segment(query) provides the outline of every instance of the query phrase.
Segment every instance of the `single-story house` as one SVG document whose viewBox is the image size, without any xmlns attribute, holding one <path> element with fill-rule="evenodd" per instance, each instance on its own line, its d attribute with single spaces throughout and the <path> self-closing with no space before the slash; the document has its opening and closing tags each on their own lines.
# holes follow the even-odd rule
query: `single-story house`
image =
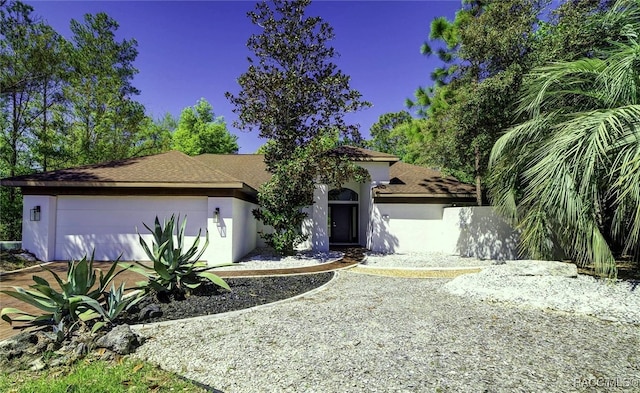
<svg viewBox="0 0 640 393">
<path fill-rule="evenodd" d="M 222 155 L 208 154 L 191 157 L 176 150 L 154 155 L 4 179 L 0 182 L 2 186 L 21 187 L 24 198 L 22 246 L 44 261 L 76 259 L 94 251 L 96 260 L 112 260 L 121 255 L 124 260 L 148 260 L 139 243 L 138 231 L 150 242 L 151 236 L 142 224 L 152 226 L 155 218 L 166 219 L 175 213 L 187 218 L 186 236 L 192 241 L 200 230 L 208 232 L 210 244 L 202 258 L 212 264 L 238 260 L 262 243 L 259 233 L 264 229 L 251 213 L 257 206 L 256 196 L 260 186 L 270 178 L 261 154 Z M 475 186 L 465 184 L 434 170 L 404 163 L 392 155 L 354 147 L 341 147 L 336 152 L 348 156 L 369 172 L 371 179 L 368 183 L 349 182 L 337 190 L 318 184 L 314 196 L 315 203 L 308 208 L 309 217 L 303 229 L 310 236 L 306 247 L 327 251 L 330 245 L 359 245 L 378 252 L 434 251 L 483 257 L 515 258 L 515 242 L 510 229 L 488 208 L 466 208 L 475 204 Z"/>
</svg>

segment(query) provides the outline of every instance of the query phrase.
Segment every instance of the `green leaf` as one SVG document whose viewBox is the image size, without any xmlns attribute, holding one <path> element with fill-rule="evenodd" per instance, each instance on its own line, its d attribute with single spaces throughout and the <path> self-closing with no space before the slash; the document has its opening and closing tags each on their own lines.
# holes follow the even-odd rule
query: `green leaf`
<svg viewBox="0 0 640 393">
<path fill-rule="evenodd" d="M 91 330 L 92 333 L 94 333 L 101 329 L 102 327 L 106 326 L 106 323 L 101 321 L 100 322 L 96 322 L 93 326 Z"/>
<path fill-rule="evenodd" d="M 104 310 L 104 309 L 98 301 L 94 299 L 84 295 L 76 296 L 70 299 L 70 308 L 71 312 L 75 314 L 83 321 L 94 319 L 100 316 L 108 318 Z M 77 309 L 87 307 L 92 308 L 78 313 Z"/>
<path fill-rule="evenodd" d="M 10 324 L 14 321 L 32 321 L 36 319 L 36 316 L 32 314 L 23 311 L 15 308 L 3 308 L 0 312 L 0 318 L 4 320 Z M 18 314 L 19 316 L 11 318 L 8 314 Z"/>
<path fill-rule="evenodd" d="M 50 286 L 49 282 L 42 278 L 38 276 L 33 275 L 32 277 L 33 281 L 40 285 L 45 286 Z"/>
<path fill-rule="evenodd" d="M 122 256 L 121 253 L 113 263 L 110 268 L 104 276 L 100 269 L 99 286 L 99 292 L 105 291 L 108 286 L 112 281 L 115 277 L 129 269 L 126 265 L 119 263 Z M 119 267 L 122 269 L 117 272 L 114 270 Z"/>
<path fill-rule="evenodd" d="M 73 271 L 69 271 L 68 281 L 71 283 L 72 293 L 75 294 L 85 294 L 87 293 L 91 283 L 89 277 L 90 273 L 89 270 L 89 266 L 86 256 L 76 263 L 75 264 L 75 268 Z"/>
<path fill-rule="evenodd" d="M 212 273 L 208 272 L 202 272 L 198 273 L 199 278 L 200 277 L 206 278 L 215 284 L 219 286 L 228 290 L 232 290 L 229 286 L 223 279 L 216 275 Z"/>
<path fill-rule="evenodd" d="M 17 292 L 9 291 L 0 291 L 5 294 L 15 298 L 33 306 L 41 310 L 48 312 L 55 312 L 60 309 L 53 300 L 42 297 L 37 297 L 30 293 L 25 293 L 26 291 L 16 287 Z"/>
</svg>

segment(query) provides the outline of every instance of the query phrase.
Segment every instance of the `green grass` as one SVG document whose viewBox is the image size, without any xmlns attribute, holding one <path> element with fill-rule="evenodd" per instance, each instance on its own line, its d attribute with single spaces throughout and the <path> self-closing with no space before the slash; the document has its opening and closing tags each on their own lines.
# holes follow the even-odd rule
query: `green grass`
<svg viewBox="0 0 640 393">
<path fill-rule="evenodd" d="M 0 374 L 0 391 L 10 393 L 68 393 L 72 392 L 93 393 L 141 392 L 178 392 L 199 393 L 206 392 L 206 390 L 175 375 L 144 362 L 130 359 L 115 362 L 82 360 L 70 367 L 50 369 L 37 372 L 23 371 L 8 374 L 4 372 Z"/>
</svg>

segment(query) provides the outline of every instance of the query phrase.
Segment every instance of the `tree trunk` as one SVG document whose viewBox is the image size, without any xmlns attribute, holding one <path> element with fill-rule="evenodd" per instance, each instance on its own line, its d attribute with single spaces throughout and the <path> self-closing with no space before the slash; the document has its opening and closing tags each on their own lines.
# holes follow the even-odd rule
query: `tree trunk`
<svg viewBox="0 0 640 393">
<path fill-rule="evenodd" d="M 482 193 L 482 187 L 480 171 L 480 150 L 478 146 L 476 146 L 474 151 L 475 155 L 475 162 L 474 168 L 475 170 L 476 196 L 477 206 L 483 206 Z"/>
<path fill-rule="evenodd" d="M 42 168 L 43 172 L 46 172 L 48 168 L 48 157 L 50 152 L 47 139 L 48 138 L 47 131 L 47 116 L 48 112 L 47 105 L 47 91 L 48 81 L 46 77 L 43 88 L 43 119 L 42 134 L 42 138 L 41 142 L 43 146 L 42 152 L 43 154 Z"/>
<path fill-rule="evenodd" d="M 9 163 L 9 172 L 11 178 L 17 175 L 18 151 L 19 129 L 20 113 L 18 109 L 18 99 L 16 91 L 12 92 L 12 121 L 10 133 L 10 147 L 11 149 Z M 17 211 L 17 200 L 16 189 L 13 187 L 8 187 L 8 204 L 9 208 L 6 217 L 10 240 L 15 240 L 20 238 L 20 229 L 21 225 Z"/>
</svg>

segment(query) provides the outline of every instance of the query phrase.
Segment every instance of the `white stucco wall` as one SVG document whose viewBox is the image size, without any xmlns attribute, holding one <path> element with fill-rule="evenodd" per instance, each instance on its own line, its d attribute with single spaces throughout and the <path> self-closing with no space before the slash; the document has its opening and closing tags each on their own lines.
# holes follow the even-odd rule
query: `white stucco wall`
<svg viewBox="0 0 640 393">
<path fill-rule="evenodd" d="M 251 211 L 257 207 L 255 204 L 238 199 L 233 199 L 233 222 L 237 225 L 233 225 L 233 234 L 232 238 L 233 242 L 232 261 L 236 261 L 240 259 L 255 248 L 257 243 L 257 222 Z"/>
<path fill-rule="evenodd" d="M 384 203 L 373 205 L 368 237 L 368 246 L 372 251 L 401 253 L 414 252 L 436 252 L 441 251 L 442 221 L 443 204 L 390 204 Z"/>
<path fill-rule="evenodd" d="M 136 228 L 150 246 L 153 237 L 143 224 L 153 227 L 156 214 L 163 221 L 175 213 L 187 218 L 185 247 L 190 247 L 201 229 L 201 248 L 204 244 L 205 230 L 209 230 L 209 245 L 202 257 L 211 265 L 237 260 L 256 247 L 257 231 L 256 221 L 251 214 L 254 204 L 231 197 L 190 197 L 134 196 L 37 196 L 26 195 L 24 199 L 23 222 L 23 247 L 32 252 L 42 261 L 78 259 L 95 251 L 95 260 L 114 260 L 122 253 L 121 260 L 149 260 L 140 245 Z M 30 209 L 41 206 L 41 221 L 29 221 Z M 214 224 L 214 211 L 216 207 L 220 208 L 220 219 Z"/>
<path fill-rule="evenodd" d="M 207 197 L 169 197 L 109 196 L 58 196 L 57 201 L 57 212 L 55 230 L 55 260 L 76 259 L 91 253 L 95 248 L 95 260 L 113 260 L 122 254 L 122 260 L 149 260 L 139 243 L 136 227 L 147 243 L 151 244 L 152 236 L 142 223 L 152 228 L 157 214 L 161 222 L 174 214 L 180 214 L 181 218 L 187 217 L 186 238 L 186 247 L 191 246 L 200 228 L 203 234 L 207 226 Z"/>
<path fill-rule="evenodd" d="M 233 215 L 234 211 L 233 198 L 227 197 L 209 197 L 207 200 L 207 226 L 209 233 L 209 246 L 203 257 L 211 265 L 218 263 L 229 262 L 233 262 L 233 231 L 234 225 Z M 218 222 L 215 222 L 214 215 L 216 208 L 220 211 Z"/>
<path fill-rule="evenodd" d="M 370 234 L 372 233 L 372 229 L 371 225 L 372 221 L 371 218 L 374 213 L 372 209 L 373 208 L 372 197 L 372 186 L 370 182 L 359 184 L 359 221 L 360 225 L 359 230 L 359 241 L 360 245 L 365 246 L 371 244 Z"/>
<path fill-rule="evenodd" d="M 392 204 L 381 203 L 373 205 L 371 221 L 366 245 L 373 251 L 397 253 L 418 252 L 435 252 L 487 259 L 518 259 L 517 249 L 518 239 L 517 233 L 500 217 L 496 214 L 492 207 L 450 207 L 440 204 Z"/>
<path fill-rule="evenodd" d="M 389 162 L 356 162 L 356 164 L 368 170 L 372 182 L 383 183 L 389 183 L 390 179 L 389 170 Z"/>
<path fill-rule="evenodd" d="M 43 196 L 25 195 L 23 201 L 22 243 L 22 248 L 28 250 L 36 255 L 40 260 L 49 261 L 54 259 L 55 249 L 55 235 L 57 198 L 54 196 Z M 37 206 L 40 206 L 40 221 L 30 221 L 30 210 Z"/>
<path fill-rule="evenodd" d="M 301 244 L 297 247 L 300 251 L 310 249 L 323 252 L 329 250 L 329 237 L 327 229 L 328 201 L 328 196 L 329 186 L 322 184 L 317 184 L 314 190 L 313 205 L 303 208 L 302 211 L 308 215 L 303 222 L 302 227 L 302 233 L 308 236 L 306 241 Z"/>
<path fill-rule="evenodd" d="M 268 227 L 264 225 L 261 221 L 257 221 L 256 226 L 257 236 L 256 243 L 256 247 L 267 247 L 267 245 L 265 241 L 260 234 L 263 233 L 268 233 L 272 230 L 271 227 Z"/>
<path fill-rule="evenodd" d="M 453 249 L 456 254 L 464 256 L 470 256 L 485 259 L 500 259 L 509 260 L 518 259 L 518 246 L 519 238 L 517 233 L 489 205 L 481 207 L 449 207 L 444 209 L 443 216 L 443 243 L 449 249 Z"/>
</svg>

